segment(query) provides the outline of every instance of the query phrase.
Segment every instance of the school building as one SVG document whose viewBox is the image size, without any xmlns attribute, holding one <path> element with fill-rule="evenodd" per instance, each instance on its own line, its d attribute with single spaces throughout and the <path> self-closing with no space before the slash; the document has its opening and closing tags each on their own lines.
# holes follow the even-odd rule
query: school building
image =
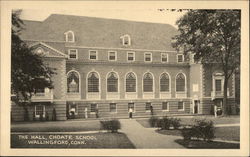
<svg viewBox="0 0 250 157">
<path fill-rule="evenodd" d="M 37 93 L 33 95 L 31 103 L 28 108 L 30 119 L 39 119 L 40 116 L 52 118 L 53 109 L 56 110 L 57 120 L 66 120 L 72 118 L 85 118 L 86 113 L 89 119 L 97 116 L 101 118 L 112 117 L 123 118 L 128 117 L 128 110 L 130 106 L 133 110 L 133 116 L 137 117 L 144 116 L 150 116 L 150 106 L 152 106 L 154 115 L 189 114 L 211 114 L 215 105 L 221 107 L 223 100 L 223 91 L 224 77 L 220 67 L 218 64 L 207 66 L 194 62 L 192 54 L 185 55 L 181 52 L 177 52 L 171 45 L 172 39 L 178 32 L 176 28 L 167 24 L 150 23 L 79 16 L 53 14 L 43 21 L 32 21 L 24 20 L 25 28 L 21 33 L 21 37 L 29 46 L 34 48 L 34 53 L 43 54 L 45 64 L 56 69 L 56 74 L 52 77 L 54 89 L 39 89 Z M 229 79 L 228 90 L 228 103 L 234 111 L 235 105 L 235 77 L 234 75 Z M 22 121 L 24 112 L 23 108 L 16 104 L 12 103 L 11 108 L 13 121 Z"/>
</svg>

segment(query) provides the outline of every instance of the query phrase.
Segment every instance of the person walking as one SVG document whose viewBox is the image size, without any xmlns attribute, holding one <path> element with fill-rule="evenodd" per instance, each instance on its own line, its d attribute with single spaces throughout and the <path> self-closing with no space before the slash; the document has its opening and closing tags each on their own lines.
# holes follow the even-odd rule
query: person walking
<svg viewBox="0 0 250 157">
<path fill-rule="evenodd" d="M 89 118 L 88 117 L 88 108 L 86 106 L 84 111 L 85 113 L 85 119 Z"/>
<path fill-rule="evenodd" d="M 131 106 L 129 109 L 129 118 L 132 119 L 132 116 L 133 110 Z"/>
<path fill-rule="evenodd" d="M 214 105 L 214 113 L 216 119 L 217 116 L 217 105 Z"/>
<path fill-rule="evenodd" d="M 151 104 L 150 107 L 151 116 L 153 116 L 153 106 Z"/>
</svg>

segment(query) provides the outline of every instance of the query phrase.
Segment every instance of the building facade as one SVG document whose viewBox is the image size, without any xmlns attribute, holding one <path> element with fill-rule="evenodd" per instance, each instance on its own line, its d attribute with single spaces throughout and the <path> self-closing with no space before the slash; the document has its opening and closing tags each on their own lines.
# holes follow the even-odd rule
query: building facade
<svg viewBox="0 0 250 157">
<path fill-rule="evenodd" d="M 44 60 L 45 64 L 56 69 L 56 74 L 52 77 L 54 89 L 41 89 L 32 97 L 31 104 L 28 108 L 30 119 L 38 119 L 42 116 L 51 119 L 53 110 L 56 111 L 57 120 L 66 120 L 72 118 L 94 118 L 98 117 L 102 118 L 109 117 L 123 118 L 128 117 L 128 112 L 129 108 L 133 108 L 133 115 L 137 117 L 151 115 L 151 110 L 156 115 L 183 114 L 212 114 L 214 105 L 221 107 L 222 104 L 224 77 L 219 65 L 209 66 L 205 66 L 199 63 L 194 63 L 192 54 L 186 55 L 173 49 L 171 45 L 171 39 L 178 33 L 176 29 L 170 25 L 109 19 L 53 14 L 42 22 L 34 21 L 24 21 L 26 29 L 22 32 L 21 37 L 29 46 L 34 48 L 34 53 L 40 53 L 44 55 Z M 228 102 L 234 109 L 235 94 L 234 75 L 229 79 L 228 92 Z M 12 117 L 14 121 L 19 121 L 23 120 L 23 108 L 13 103 L 12 104 Z"/>
</svg>

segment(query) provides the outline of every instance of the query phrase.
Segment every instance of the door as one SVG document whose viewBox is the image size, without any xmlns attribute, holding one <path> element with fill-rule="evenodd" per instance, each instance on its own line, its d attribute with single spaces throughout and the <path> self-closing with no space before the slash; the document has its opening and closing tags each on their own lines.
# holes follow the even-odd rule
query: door
<svg viewBox="0 0 250 157">
<path fill-rule="evenodd" d="M 194 100 L 194 114 L 198 114 L 198 109 L 199 101 L 198 100 Z"/>
</svg>

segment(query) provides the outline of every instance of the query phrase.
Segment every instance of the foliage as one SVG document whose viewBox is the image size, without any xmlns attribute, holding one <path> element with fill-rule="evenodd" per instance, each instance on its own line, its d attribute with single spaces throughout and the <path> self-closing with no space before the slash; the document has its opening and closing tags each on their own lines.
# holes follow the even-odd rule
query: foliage
<svg viewBox="0 0 250 157">
<path fill-rule="evenodd" d="M 240 62 L 240 26 L 241 14 L 240 10 L 231 10 L 188 10 L 187 13 L 176 22 L 178 26 L 179 34 L 175 36 L 174 40 L 173 45 L 178 51 L 183 51 L 187 56 L 190 52 L 194 54 L 194 60 L 203 64 L 208 65 L 217 63 L 222 69 L 225 77 L 224 82 L 224 101 L 223 99 L 224 107 L 224 111 L 223 113 L 227 114 L 227 92 L 228 80 L 235 71 L 239 68 Z"/>
<path fill-rule="evenodd" d="M 151 116 L 149 120 L 149 123 L 151 127 L 156 127 L 157 126 L 157 122 L 159 119 L 159 118 L 155 116 Z"/>
<path fill-rule="evenodd" d="M 191 140 L 193 138 L 199 139 L 203 139 L 205 141 L 210 141 L 215 137 L 214 133 L 215 129 L 212 121 L 207 121 L 204 119 L 202 120 L 196 120 L 196 124 L 194 125 L 189 129 L 183 129 L 182 131 L 182 135 L 185 141 L 186 140 Z"/>
<path fill-rule="evenodd" d="M 116 119 L 112 119 L 110 120 L 102 120 L 100 121 L 101 125 L 101 129 L 108 130 L 106 131 L 111 131 L 113 133 L 118 132 L 118 129 L 122 128 L 121 127 L 120 121 Z"/>
<path fill-rule="evenodd" d="M 24 24 L 20 18 L 21 11 L 20 10 L 12 12 L 12 17 L 11 52 L 11 89 L 12 93 L 16 95 L 15 99 L 12 100 L 18 104 L 27 105 L 27 103 L 19 103 L 29 101 L 33 93 L 36 93 L 36 89 L 44 89 L 45 87 L 52 88 L 52 82 L 50 78 L 54 74 L 53 69 L 48 67 L 43 63 L 42 58 L 44 56 L 37 54 L 33 53 L 33 49 L 28 46 L 20 37 L 21 32 L 24 28 Z"/>
<path fill-rule="evenodd" d="M 171 128 L 169 127 L 174 127 L 172 128 L 177 129 L 180 127 L 180 121 L 182 121 L 178 118 L 170 117 L 172 118 L 170 118 L 166 116 L 161 119 L 158 119 L 156 123 L 156 126 L 161 129 L 163 130 L 167 130 Z"/>
</svg>

